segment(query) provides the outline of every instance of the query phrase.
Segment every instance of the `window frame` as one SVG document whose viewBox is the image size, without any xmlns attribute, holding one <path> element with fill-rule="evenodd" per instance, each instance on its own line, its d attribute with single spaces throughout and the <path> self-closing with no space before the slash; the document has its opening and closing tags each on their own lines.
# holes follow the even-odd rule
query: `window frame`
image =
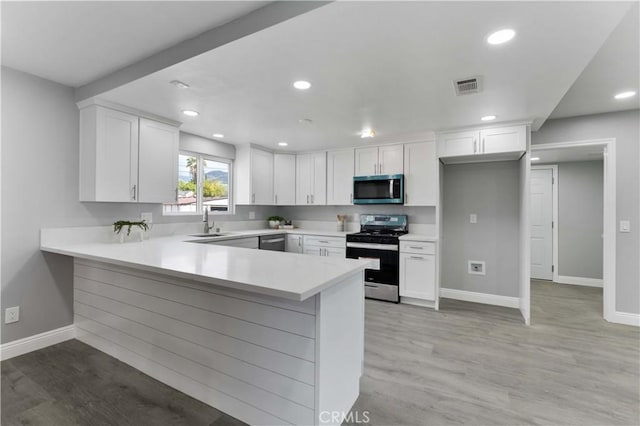
<svg viewBox="0 0 640 426">
<path fill-rule="evenodd" d="M 224 212 L 212 210 L 208 210 L 210 215 L 235 215 L 235 206 L 233 194 L 234 172 L 234 160 L 229 158 L 213 156 L 208 154 L 195 152 L 186 150 L 180 150 L 178 155 L 195 157 L 197 162 L 196 191 L 196 212 L 166 212 L 164 206 L 172 203 L 163 203 L 162 216 L 201 216 L 204 212 L 204 194 L 203 190 L 204 186 L 204 171 L 203 162 L 210 161 L 227 164 L 229 168 L 228 181 L 228 210 Z M 176 176 L 176 185 L 178 185 L 178 176 Z"/>
</svg>

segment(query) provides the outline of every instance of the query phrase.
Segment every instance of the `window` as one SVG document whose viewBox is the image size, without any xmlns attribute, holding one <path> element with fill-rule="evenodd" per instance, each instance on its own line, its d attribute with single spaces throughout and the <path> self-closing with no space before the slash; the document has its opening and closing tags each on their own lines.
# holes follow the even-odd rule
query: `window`
<svg viewBox="0 0 640 426">
<path fill-rule="evenodd" d="M 202 154 L 180 152 L 178 159 L 178 174 L 177 179 L 178 193 L 177 202 L 164 204 L 163 213 L 168 215 L 193 214 L 201 214 L 205 208 L 212 212 L 227 214 L 233 212 L 231 196 L 231 176 L 232 164 L 231 160 L 206 156 Z"/>
</svg>

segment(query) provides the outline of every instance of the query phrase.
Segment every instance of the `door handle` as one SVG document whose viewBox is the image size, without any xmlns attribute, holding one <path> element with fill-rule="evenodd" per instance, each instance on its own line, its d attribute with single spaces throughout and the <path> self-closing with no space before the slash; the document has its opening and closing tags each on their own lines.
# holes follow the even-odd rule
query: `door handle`
<svg viewBox="0 0 640 426">
<path fill-rule="evenodd" d="M 378 288 L 378 286 L 376 285 L 366 284 L 365 282 L 365 287 Z"/>
<path fill-rule="evenodd" d="M 276 239 L 262 240 L 263 243 L 274 243 L 283 242 L 284 240 L 284 238 L 274 238 Z"/>
</svg>

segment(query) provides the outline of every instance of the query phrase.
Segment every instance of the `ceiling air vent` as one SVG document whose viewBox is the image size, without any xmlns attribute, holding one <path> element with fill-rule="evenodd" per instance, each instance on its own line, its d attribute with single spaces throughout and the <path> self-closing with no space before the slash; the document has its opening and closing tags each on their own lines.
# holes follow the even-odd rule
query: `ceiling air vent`
<svg viewBox="0 0 640 426">
<path fill-rule="evenodd" d="M 475 77 L 471 77 L 453 81 L 455 90 L 457 96 L 481 92 L 481 78 L 477 76 Z"/>
</svg>

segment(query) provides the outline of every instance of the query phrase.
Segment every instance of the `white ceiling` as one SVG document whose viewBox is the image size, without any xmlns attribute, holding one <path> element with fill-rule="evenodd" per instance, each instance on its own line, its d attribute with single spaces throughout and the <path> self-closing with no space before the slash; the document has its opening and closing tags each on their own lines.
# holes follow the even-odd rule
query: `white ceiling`
<svg viewBox="0 0 640 426">
<path fill-rule="evenodd" d="M 604 148 L 601 146 L 585 146 L 566 148 L 547 150 L 537 150 L 535 145 L 533 145 L 531 155 L 532 158 L 539 158 L 539 160 L 530 162 L 532 165 L 541 164 L 547 164 L 567 162 L 586 161 L 602 161 Z"/>
<path fill-rule="evenodd" d="M 14 2 L 2 1 L 2 64 L 20 70 L 73 87 L 77 87 L 95 80 L 143 58 L 237 18 L 265 5 L 265 1 L 166 1 L 158 2 L 136 1 L 18 1 Z"/>
<path fill-rule="evenodd" d="M 533 120 L 535 130 L 547 118 L 629 9 L 632 3 L 584 2 L 335 2 L 105 93 L 107 99 L 181 121 L 184 130 L 207 137 L 215 133 L 225 133 L 224 140 L 233 143 L 256 143 L 275 148 L 278 141 L 286 141 L 294 151 L 372 143 L 357 136 L 361 128 L 371 126 L 378 132 L 374 142 L 415 139 L 427 131 L 480 124 L 480 117 L 489 114 L 498 115 L 498 121 Z M 483 93 L 460 97 L 454 96 L 452 79 L 483 75 Z M 517 35 L 511 43 L 491 47 L 484 41 L 490 32 L 505 27 L 515 28 Z M 310 80 L 314 87 L 305 92 L 293 90 L 290 83 L 299 79 Z M 190 83 L 191 89 L 181 90 L 167 83 L 175 79 Z M 181 109 L 195 109 L 202 114 L 196 118 L 183 117 Z M 313 124 L 299 124 L 302 118 L 312 118 Z"/>
<path fill-rule="evenodd" d="M 535 130 L 550 116 L 559 117 L 637 107 L 638 97 L 623 104 L 610 100 L 617 87 L 638 85 L 638 2 L 334 2 L 102 94 L 104 98 L 183 122 L 183 130 L 207 137 L 223 132 L 230 143 L 256 143 L 275 148 L 277 141 L 286 140 L 292 150 L 300 150 L 419 139 L 435 130 L 480 124 L 480 115 L 497 114 L 496 123 L 531 119 Z M 75 87 L 81 86 L 255 10 L 268 2 L 156 2 L 78 2 L 2 2 L 2 64 Z M 483 93 L 455 98 L 451 79 L 483 75 Z M 512 26 L 518 33 L 512 43 L 491 47 L 483 41 L 492 30 Z M 306 92 L 295 91 L 290 84 L 297 79 L 308 79 L 314 86 Z M 361 140 L 356 133 L 370 125 L 378 132 L 374 140 Z M 191 84 L 190 90 L 180 90 L 167 83 L 175 78 Z M 202 113 L 194 119 L 183 116 L 179 110 L 193 108 Z M 314 120 L 312 124 L 299 124 L 304 117 Z"/>
<path fill-rule="evenodd" d="M 616 101 L 613 96 L 618 93 L 631 90 L 640 92 L 640 8 L 637 2 L 621 22 L 551 114 L 550 118 L 559 118 L 640 108 L 640 96 Z"/>
</svg>

